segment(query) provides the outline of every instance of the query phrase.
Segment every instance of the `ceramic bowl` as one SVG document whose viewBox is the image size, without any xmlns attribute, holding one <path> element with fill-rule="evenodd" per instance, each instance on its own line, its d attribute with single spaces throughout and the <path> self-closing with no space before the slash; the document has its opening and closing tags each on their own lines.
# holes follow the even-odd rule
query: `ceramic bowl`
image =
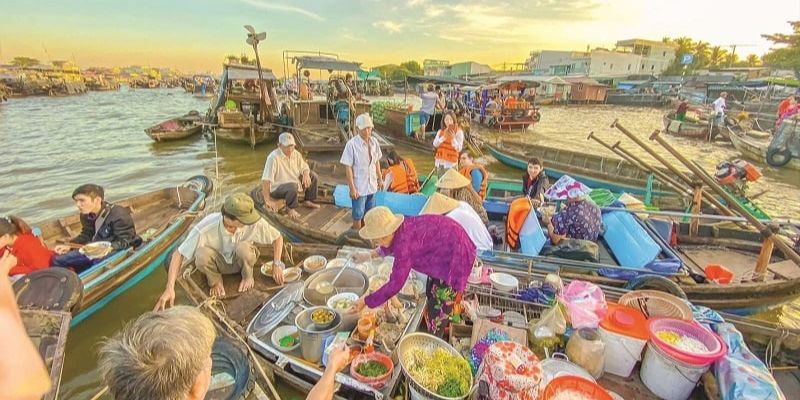
<svg viewBox="0 0 800 400">
<path fill-rule="evenodd" d="M 509 274 L 505 273 L 497 273 L 492 273 L 489 277 L 493 287 L 500 291 L 507 292 L 511 292 L 517 289 L 519 284 L 518 279 Z"/>
<path fill-rule="evenodd" d="M 299 347 L 301 343 L 298 330 L 296 326 L 292 325 L 283 325 L 274 330 L 271 336 L 271 341 L 273 345 L 278 349 L 284 352 L 288 352 L 293 350 Z M 296 337 L 295 343 L 291 346 L 285 347 L 280 345 L 280 339 L 288 335 L 292 335 Z"/>
<path fill-rule="evenodd" d="M 329 261 L 324 257 L 319 255 L 315 255 L 307 258 L 303 261 L 303 268 L 305 272 L 311 274 L 325 268 Z"/>
</svg>

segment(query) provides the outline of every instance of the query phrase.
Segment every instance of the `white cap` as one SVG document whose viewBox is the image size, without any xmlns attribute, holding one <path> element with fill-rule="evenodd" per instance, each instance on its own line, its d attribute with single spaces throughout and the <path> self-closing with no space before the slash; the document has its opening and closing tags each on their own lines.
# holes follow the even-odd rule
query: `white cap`
<svg viewBox="0 0 800 400">
<path fill-rule="evenodd" d="M 357 129 L 364 129 L 368 127 L 374 127 L 374 125 L 372 119 L 368 113 L 365 113 L 358 115 L 355 121 L 355 126 L 356 124 Z"/>
<path fill-rule="evenodd" d="M 280 134 L 279 139 L 279 144 L 283 146 L 291 146 L 296 144 L 294 138 L 292 134 L 287 132 L 284 132 Z"/>
</svg>

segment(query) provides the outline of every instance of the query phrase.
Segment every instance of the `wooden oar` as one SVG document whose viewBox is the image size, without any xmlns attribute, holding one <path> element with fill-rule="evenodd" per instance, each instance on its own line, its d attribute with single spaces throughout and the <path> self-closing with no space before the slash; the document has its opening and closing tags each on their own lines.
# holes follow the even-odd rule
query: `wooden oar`
<svg viewBox="0 0 800 400">
<path fill-rule="evenodd" d="M 436 171 L 436 167 L 434 167 L 427 176 L 426 178 L 420 186 L 420 190 L 422 189 L 435 172 Z"/>
</svg>

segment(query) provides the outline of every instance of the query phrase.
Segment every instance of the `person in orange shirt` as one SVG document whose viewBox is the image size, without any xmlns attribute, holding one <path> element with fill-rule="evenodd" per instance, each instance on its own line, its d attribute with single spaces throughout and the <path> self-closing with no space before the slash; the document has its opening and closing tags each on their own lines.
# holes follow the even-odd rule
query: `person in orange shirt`
<svg viewBox="0 0 800 400">
<path fill-rule="evenodd" d="M 385 171 L 383 175 L 383 189 L 390 192 L 411 194 L 419 192 L 419 178 L 416 169 L 412 160 L 400 157 L 393 149 L 386 156 L 389 167 Z"/>
<path fill-rule="evenodd" d="M 13 216 L 0 217 L 0 255 L 8 252 L 16 258 L 17 262 L 9 269 L 8 274 L 10 276 L 27 274 L 42 269 L 49 267 L 55 254 L 45 246 L 41 239 L 33 235 L 32 231 L 29 225 L 19 217 Z"/>
<path fill-rule="evenodd" d="M 790 109 L 797 104 L 796 99 L 794 95 L 790 95 L 779 103 L 777 112 L 777 116 L 779 119 Z"/>
<path fill-rule="evenodd" d="M 457 166 L 459 157 L 459 152 L 463 149 L 464 143 L 464 133 L 458 125 L 455 113 L 451 110 L 446 110 L 443 115 L 442 122 L 443 127 L 438 132 L 432 144 L 436 150 L 435 155 L 435 164 L 438 174 L 442 173 L 447 169 L 453 168 Z"/>
<path fill-rule="evenodd" d="M 486 199 L 489 175 L 485 168 L 482 165 L 475 163 L 468 149 L 464 149 L 460 151 L 459 166 L 459 171 L 462 175 L 470 180 L 473 190 L 478 193 L 482 200 Z"/>
</svg>

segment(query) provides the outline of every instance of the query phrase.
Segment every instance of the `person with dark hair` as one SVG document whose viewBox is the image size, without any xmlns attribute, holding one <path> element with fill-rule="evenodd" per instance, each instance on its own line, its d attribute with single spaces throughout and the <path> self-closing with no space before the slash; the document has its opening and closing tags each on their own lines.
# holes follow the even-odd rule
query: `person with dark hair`
<svg viewBox="0 0 800 400">
<path fill-rule="evenodd" d="M 527 171 L 523 176 L 522 180 L 523 186 L 523 191 L 524 195 L 530 198 L 533 206 L 538 208 L 544 201 L 544 193 L 550 186 L 549 179 L 545 173 L 543 163 L 537 158 L 531 158 L 527 164 Z"/>
<path fill-rule="evenodd" d="M 412 194 L 419 192 L 419 179 L 413 160 L 400 157 L 395 150 L 391 150 L 387 155 L 388 168 L 386 169 L 383 180 L 383 190 L 398 193 Z"/>
<path fill-rule="evenodd" d="M 80 213 L 81 233 L 69 240 L 73 244 L 84 245 L 92 242 L 107 241 L 111 243 L 111 251 L 107 256 L 114 252 L 141 244 L 141 239 L 136 233 L 131 211 L 126 207 L 113 204 L 104 200 L 104 189 L 100 186 L 93 184 L 85 184 L 80 186 L 73 191 L 72 197 Z M 106 257 L 91 258 L 67 245 L 58 245 L 53 249 L 57 255 L 52 260 L 52 266 L 74 268 L 79 274 Z"/>
<path fill-rule="evenodd" d="M 680 121 L 684 121 L 686 116 L 686 114 L 689 109 L 689 103 L 688 99 L 683 99 L 679 104 L 676 110 L 676 120 Z"/>
<path fill-rule="evenodd" d="M 169 263 L 167 285 L 154 310 L 164 309 L 173 305 L 175 297 L 174 287 L 182 267 L 193 261 L 198 270 L 204 274 L 208 283 L 210 296 L 222 297 L 226 294 L 221 275 L 230 274 L 241 274 L 241 280 L 237 291 L 241 293 L 252 289 L 255 283 L 253 269 L 259 257 L 259 250 L 256 244 L 273 246 L 273 262 L 272 275 L 277 284 L 283 284 L 283 275 L 284 265 L 281 260 L 283 245 L 283 239 L 280 233 L 259 215 L 255 208 L 253 199 L 245 193 L 235 193 L 226 198 L 220 212 L 210 213 L 199 222 L 193 226 L 182 243 L 172 255 Z"/>
<path fill-rule="evenodd" d="M 485 200 L 487 195 L 488 181 L 488 173 L 482 165 L 475 163 L 468 149 L 462 149 L 459 156 L 459 172 L 466 178 L 470 179 L 473 190 L 479 194 L 482 200 Z"/>
<path fill-rule="evenodd" d="M 49 267 L 55 254 L 45 246 L 41 239 L 37 237 L 32 233 L 31 229 L 21 218 L 14 216 L 7 216 L 5 217 L 0 217 L 0 255 L 9 253 L 17 259 L 16 264 L 11 267 L 8 274 L 10 276 L 27 274 L 42 269 Z"/>
<path fill-rule="evenodd" d="M 443 113 L 442 124 L 442 129 L 439 130 L 432 144 L 436 150 L 434 158 L 434 164 L 437 169 L 437 173 L 441 175 L 447 169 L 454 168 L 458 165 L 459 157 L 459 153 L 464 147 L 464 142 L 465 136 L 463 131 L 459 126 L 457 117 L 453 111 L 448 110 Z"/>
</svg>

